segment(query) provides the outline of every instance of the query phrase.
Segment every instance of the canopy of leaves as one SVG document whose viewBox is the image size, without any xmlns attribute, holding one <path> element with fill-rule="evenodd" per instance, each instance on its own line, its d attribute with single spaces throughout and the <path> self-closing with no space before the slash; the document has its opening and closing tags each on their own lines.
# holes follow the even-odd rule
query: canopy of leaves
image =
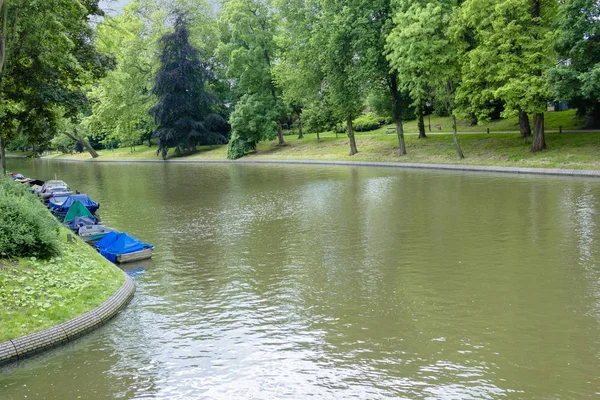
<svg viewBox="0 0 600 400">
<path fill-rule="evenodd" d="M 596 122 L 600 119 L 600 4 L 597 0 L 568 0 L 560 3 L 558 18 L 560 33 L 556 42 L 556 48 L 561 59 L 554 68 L 550 69 L 550 76 L 556 100 L 566 100 L 579 109 L 581 114 L 591 111 Z"/>
<path fill-rule="evenodd" d="M 556 60 L 552 50 L 555 36 L 551 28 L 556 10 L 556 2 L 552 0 L 533 1 L 529 0 L 466 0 L 462 5 L 454 21 L 452 32 L 454 39 L 461 44 L 463 49 L 462 82 L 457 94 L 457 102 L 464 114 L 474 114 L 481 120 L 487 120 L 495 108 L 494 101 L 501 100 L 505 107 L 505 115 L 513 115 L 519 112 L 538 113 L 545 111 L 547 102 L 552 97 L 545 72 Z M 539 16 L 533 12 L 533 4 L 539 4 Z"/>
<path fill-rule="evenodd" d="M 123 15 L 108 18 L 97 27 L 99 48 L 104 52 L 113 54 L 118 62 L 115 70 L 109 72 L 90 93 L 93 100 L 92 114 L 84 123 L 106 142 L 117 142 L 122 145 L 131 146 L 139 143 L 143 137 L 153 130 L 153 120 L 147 112 L 156 101 L 150 92 L 152 81 L 154 65 L 150 50 L 152 46 L 147 26 L 138 16 L 139 4 L 135 2 L 124 9 Z"/>
<path fill-rule="evenodd" d="M 73 118 L 89 105 L 83 89 L 85 85 L 102 76 L 114 65 L 113 59 L 96 50 L 94 31 L 88 20 L 92 17 L 103 15 L 98 6 L 98 0 L 49 0 L 43 1 L 16 0 L 8 2 L 7 27 L 7 53 L 1 77 L 0 96 L 0 133 L 9 140 L 19 132 L 26 134 L 30 143 L 47 143 L 56 130 L 58 119 L 62 117 Z"/>
<path fill-rule="evenodd" d="M 426 2 L 401 0 L 394 21 L 395 26 L 387 39 L 388 61 L 398 74 L 399 85 L 408 92 L 416 107 L 422 107 L 432 99 L 434 91 L 441 89 L 445 92 L 448 82 L 457 81 L 458 75 L 456 50 L 451 44 L 447 35 L 447 28 L 451 18 L 454 2 L 450 1 L 434 1 Z"/>
<path fill-rule="evenodd" d="M 240 99 L 230 117 L 229 122 L 232 128 L 232 140 L 230 144 L 229 158 L 236 158 L 245 153 L 238 150 L 245 146 L 237 146 L 239 142 L 254 143 L 271 138 L 276 134 L 279 123 L 285 118 L 287 111 L 280 92 L 273 82 L 272 69 L 277 50 L 274 38 L 274 31 L 276 24 L 276 17 L 272 12 L 270 2 L 263 0 L 230 0 L 224 4 L 220 19 L 222 38 L 217 52 L 227 66 L 227 76 Z"/>
</svg>

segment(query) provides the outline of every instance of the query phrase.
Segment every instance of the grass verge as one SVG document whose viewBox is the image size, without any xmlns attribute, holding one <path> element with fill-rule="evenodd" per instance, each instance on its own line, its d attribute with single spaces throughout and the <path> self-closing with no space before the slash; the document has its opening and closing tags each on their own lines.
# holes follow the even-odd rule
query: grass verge
<svg viewBox="0 0 600 400">
<path fill-rule="evenodd" d="M 117 291 L 124 281 L 124 275 L 91 247 L 78 239 L 71 242 L 67 241 L 68 229 L 60 228 L 61 255 L 47 260 L 38 260 L 34 258 L 0 259 L 0 334 L 0 342 L 43 330 L 71 319 L 100 305 Z"/>
<path fill-rule="evenodd" d="M 286 146 L 277 146 L 275 141 L 259 143 L 256 152 L 243 158 L 250 160 L 326 160 L 404 162 L 411 163 L 435 163 L 496 166 L 579 169 L 600 169 L 600 133 L 595 132 L 577 133 L 546 133 L 547 150 L 534 154 L 530 153 L 530 143 L 522 141 L 518 133 L 471 134 L 460 134 L 459 140 L 466 158 L 460 161 L 456 155 L 451 134 L 430 135 L 427 139 L 419 139 L 413 134 L 406 134 L 407 155 L 399 156 L 397 138 L 395 134 L 385 134 L 384 129 L 369 135 L 357 135 L 357 144 L 359 153 L 352 157 L 348 155 L 349 151 L 348 140 L 344 135 L 322 134 L 320 143 L 314 134 L 305 135 L 304 139 L 299 140 L 294 136 L 285 136 Z M 100 151 L 100 160 L 126 161 L 131 160 L 161 160 L 156 154 L 156 147 L 138 147 L 136 152 L 131 152 L 128 148 Z M 226 159 L 226 146 L 200 147 L 198 152 L 178 159 L 194 161 Z M 53 158 L 89 160 L 89 153 L 70 155 L 52 155 Z"/>
</svg>

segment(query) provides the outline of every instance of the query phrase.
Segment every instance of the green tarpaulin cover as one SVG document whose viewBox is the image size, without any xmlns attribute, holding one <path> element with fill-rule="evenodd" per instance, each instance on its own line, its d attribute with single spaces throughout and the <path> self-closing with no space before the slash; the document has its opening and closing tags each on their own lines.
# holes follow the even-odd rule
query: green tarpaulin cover
<svg viewBox="0 0 600 400">
<path fill-rule="evenodd" d="M 75 200 L 69 208 L 64 220 L 67 223 L 71 221 L 76 217 L 88 217 L 93 218 L 93 216 L 82 202 Z"/>
</svg>

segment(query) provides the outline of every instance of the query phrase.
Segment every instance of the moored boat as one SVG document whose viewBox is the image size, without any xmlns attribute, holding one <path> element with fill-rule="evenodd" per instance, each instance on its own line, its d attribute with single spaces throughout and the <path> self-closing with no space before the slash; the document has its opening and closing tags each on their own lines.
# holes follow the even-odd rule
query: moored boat
<svg viewBox="0 0 600 400">
<path fill-rule="evenodd" d="M 71 205 L 67 211 L 64 220 L 65 223 L 70 223 L 74 219 L 78 217 L 84 217 L 95 218 L 93 215 L 83 203 L 76 199 Z"/>
<path fill-rule="evenodd" d="M 98 251 L 106 258 L 110 261 L 117 263 L 123 263 L 148 259 L 152 257 L 154 246 L 143 242 L 131 236 L 126 233 L 110 232 L 97 242 L 95 246 Z"/>
<path fill-rule="evenodd" d="M 100 204 L 90 199 L 88 195 L 84 194 L 73 194 L 75 195 L 63 196 L 56 196 L 49 199 L 48 204 L 48 208 L 54 213 L 58 215 L 66 215 L 69 209 L 74 203 L 76 201 L 80 202 L 89 210 L 91 214 L 94 214 L 100 206 Z"/>
<path fill-rule="evenodd" d="M 86 242 L 91 243 L 97 242 L 111 232 L 116 232 L 116 230 L 102 225 L 83 225 L 78 230 L 78 234 L 81 239 Z"/>
<path fill-rule="evenodd" d="M 43 183 L 39 189 L 35 193 L 39 194 L 42 199 L 46 200 L 53 196 L 56 193 L 63 192 L 63 193 L 67 192 L 71 192 L 68 186 L 64 181 L 60 180 L 50 180 Z"/>
</svg>

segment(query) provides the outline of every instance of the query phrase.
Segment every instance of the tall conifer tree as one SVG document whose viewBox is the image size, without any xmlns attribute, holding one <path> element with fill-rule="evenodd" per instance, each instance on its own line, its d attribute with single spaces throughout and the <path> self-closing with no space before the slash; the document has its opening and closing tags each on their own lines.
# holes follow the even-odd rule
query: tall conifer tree
<svg viewBox="0 0 600 400">
<path fill-rule="evenodd" d="M 225 123 L 224 119 L 212 110 L 218 100 L 214 95 L 206 91 L 205 85 L 210 76 L 210 72 L 207 66 L 199 60 L 199 53 L 189 42 L 189 32 L 186 21 L 182 15 L 176 15 L 175 31 L 164 35 L 160 40 L 162 46 L 161 67 L 155 79 L 155 85 L 151 92 L 158 97 L 158 102 L 150 111 L 154 116 L 157 127 L 152 135 L 158 140 L 158 151 L 165 160 L 169 147 L 175 147 L 176 154 L 189 151 L 195 151 L 197 145 L 224 144 L 227 140 L 219 130 Z"/>
</svg>

